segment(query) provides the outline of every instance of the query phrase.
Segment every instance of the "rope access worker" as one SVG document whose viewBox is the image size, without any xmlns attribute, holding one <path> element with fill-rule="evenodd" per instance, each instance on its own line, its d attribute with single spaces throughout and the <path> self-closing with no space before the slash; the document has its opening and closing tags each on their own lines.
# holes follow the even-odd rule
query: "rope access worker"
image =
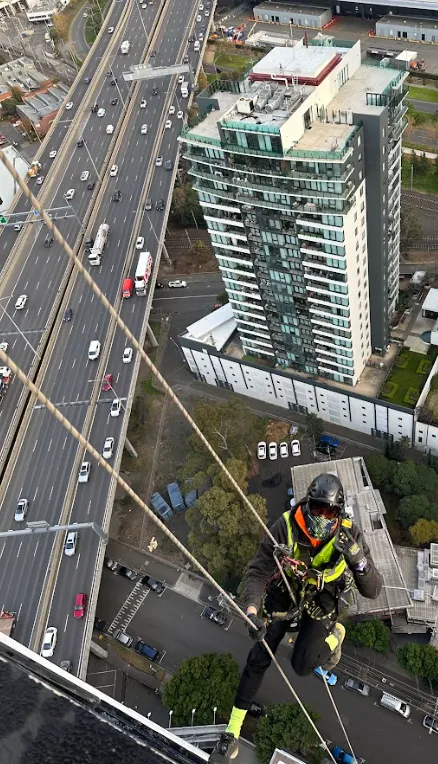
<svg viewBox="0 0 438 764">
<path fill-rule="evenodd" d="M 325 473 L 315 477 L 308 489 L 307 496 L 296 506 L 282 515 L 270 529 L 277 545 L 266 535 L 244 575 L 244 602 L 247 614 L 255 628 L 248 626 L 249 633 L 255 644 L 249 653 L 246 665 L 241 676 L 229 722 L 210 756 L 209 764 L 225 764 L 238 755 L 238 738 L 247 712 L 261 685 L 264 674 L 272 661 L 261 641 L 264 638 L 274 654 L 288 631 L 297 631 L 291 661 L 294 671 L 301 676 L 309 675 L 316 667 L 331 669 L 339 662 L 346 628 L 337 620 L 351 603 L 351 590 L 355 585 L 362 596 L 372 599 L 378 597 L 382 588 L 382 580 L 360 531 L 345 514 L 344 490 L 339 478 L 335 474 Z"/>
</svg>

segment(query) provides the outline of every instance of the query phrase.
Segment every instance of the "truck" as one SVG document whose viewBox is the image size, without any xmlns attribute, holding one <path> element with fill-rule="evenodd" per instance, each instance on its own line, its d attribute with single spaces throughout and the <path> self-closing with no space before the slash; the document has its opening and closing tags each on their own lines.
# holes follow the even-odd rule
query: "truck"
<svg viewBox="0 0 438 764">
<path fill-rule="evenodd" d="M 10 637 L 12 634 L 15 625 L 16 617 L 16 613 L 2 610 L 0 612 L 0 634 Z"/>
<path fill-rule="evenodd" d="M 133 293 L 134 289 L 134 280 L 130 278 L 126 278 L 123 282 L 122 291 L 123 298 L 127 299 L 131 297 Z"/>
<path fill-rule="evenodd" d="M 33 161 L 30 166 L 28 170 L 28 173 L 29 177 L 33 177 L 37 176 L 41 168 L 41 163 L 36 161 Z"/>
<path fill-rule="evenodd" d="M 122 42 L 120 47 L 120 51 L 122 54 L 126 54 L 129 52 L 130 48 L 130 42 L 126 40 Z"/>
<path fill-rule="evenodd" d="M 151 272 L 153 260 L 150 252 L 144 251 L 146 252 L 141 252 L 139 258 L 135 274 L 134 285 L 136 294 L 144 296 L 147 292 L 147 287 Z"/>
<path fill-rule="evenodd" d="M 184 81 L 181 85 L 181 95 L 183 98 L 187 98 L 189 94 L 189 86 L 188 82 Z"/>
<path fill-rule="evenodd" d="M 175 512 L 183 511 L 185 509 L 185 505 L 179 485 L 176 481 L 172 483 L 167 485 L 167 490 L 169 498 L 172 508 Z"/>
<path fill-rule="evenodd" d="M 97 234 L 95 238 L 94 244 L 90 251 L 88 259 L 90 265 L 100 265 L 103 253 L 108 239 L 109 233 L 109 224 L 104 223 L 99 226 Z"/>
</svg>

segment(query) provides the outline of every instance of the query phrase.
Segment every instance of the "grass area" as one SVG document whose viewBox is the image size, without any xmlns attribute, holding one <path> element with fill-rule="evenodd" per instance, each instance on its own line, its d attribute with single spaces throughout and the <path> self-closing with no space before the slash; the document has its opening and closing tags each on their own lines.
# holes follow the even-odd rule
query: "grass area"
<svg viewBox="0 0 438 764">
<path fill-rule="evenodd" d="M 413 178 L 413 187 L 415 190 L 431 194 L 438 194 L 438 176 L 435 172 L 435 167 L 432 161 L 430 161 L 428 172 L 421 173 L 419 169 L 414 169 Z M 402 186 L 406 188 L 411 188 L 411 164 L 409 159 L 402 159 Z"/>
<path fill-rule="evenodd" d="M 420 144 L 407 140 L 403 140 L 403 147 L 405 148 L 409 148 L 414 149 L 418 151 L 425 152 L 436 153 L 433 146 L 424 144 Z"/>
<path fill-rule="evenodd" d="M 241 72 L 245 71 L 248 67 L 253 59 L 252 58 L 237 54 L 228 54 L 220 53 L 215 59 L 215 64 L 219 67 L 223 67 Z"/>
<path fill-rule="evenodd" d="M 107 4 L 108 4 L 109 0 L 100 0 L 99 4 L 100 6 L 100 10 L 95 9 L 94 12 L 96 15 L 97 23 L 94 22 L 93 14 L 92 10 L 88 9 L 89 14 L 86 20 L 85 29 L 85 38 L 87 43 L 91 46 L 94 42 L 104 22 L 104 17 L 102 21 L 102 19 L 105 15 L 104 11 Z"/>
<path fill-rule="evenodd" d="M 206 75 L 208 84 L 209 84 L 217 79 L 218 77 L 216 74 L 212 73 L 207 73 Z"/>
<path fill-rule="evenodd" d="M 419 100 L 429 102 L 438 103 L 438 90 L 425 87 L 410 86 L 409 89 L 408 97 L 415 100 Z"/>
<path fill-rule="evenodd" d="M 152 664 L 148 659 L 136 653 L 132 650 L 123 646 L 115 641 L 113 641 L 113 645 L 117 650 L 125 661 L 139 670 L 143 672 L 156 677 L 160 681 L 164 680 L 165 673 L 163 669 L 156 664 Z"/>
<path fill-rule="evenodd" d="M 424 361 L 424 355 L 416 353 L 404 348 L 401 352 L 396 361 L 382 390 L 380 397 L 383 399 L 391 400 L 392 403 L 410 408 L 415 408 L 416 403 L 428 376 L 418 372 L 421 362 Z"/>
</svg>

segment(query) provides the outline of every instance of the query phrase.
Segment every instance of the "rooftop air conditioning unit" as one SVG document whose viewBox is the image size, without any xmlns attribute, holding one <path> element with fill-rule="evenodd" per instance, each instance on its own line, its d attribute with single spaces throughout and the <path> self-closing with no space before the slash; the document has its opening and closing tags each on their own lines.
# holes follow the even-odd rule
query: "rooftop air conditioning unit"
<svg viewBox="0 0 438 764">
<path fill-rule="evenodd" d="M 237 109 L 238 113 L 243 114 L 251 114 L 254 109 L 254 102 L 253 98 L 247 97 L 240 97 L 237 102 Z"/>
</svg>

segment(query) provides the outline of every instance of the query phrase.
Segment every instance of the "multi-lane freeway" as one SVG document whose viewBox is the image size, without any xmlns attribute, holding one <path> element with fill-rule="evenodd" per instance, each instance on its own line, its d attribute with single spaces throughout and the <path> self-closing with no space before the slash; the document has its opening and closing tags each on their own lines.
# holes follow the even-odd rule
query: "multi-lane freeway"
<svg viewBox="0 0 438 764">
<path fill-rule="evenodd" d="M 122 103 L 129 95 L 121 74 L 132 64 L 142 62 L 154 48 L 153 66 L 181 63 L 187 51 L 194 72 L 199 58 L 187 41 L 196 25 L 197 4 L 192 0 L 163 0 L 144 9 L 131 1 L 116 49 L 107 63 L 111 35 L 103 36 L 93 50 L 93 61 L 106 56 L 105 65 L 93 73 L 93 100 L 107 111 L 102 119 L 88 107 L 73 124 L 68 151 L 62 149 L 65 130 L 87 94 L 80 84 L 72 97 L 74 108 L 64 113 L 43 151 L 41 174 L 46 174 L 51 161 L 58 163 L 44 183 L 52 184 L 44 199 L 46 208 L 66 206 L 63 196 L 70 187 L 76 192 L 71 202 L 75 215 L 60 222 L 60 229 L 72 247 L 80 232 L 80 224 L 90 207 L 91 192 L 79 178 L 85 169 L 95 181 L 107 156 L 112 136 L 106 135 L 106 125 L 115 125 L 116 143 L 109 164 L 118 164 L 117 176 L 105 177 L 92 209 L 93 233 L 103 220 L 110 225 L 110 238 L 101 266 L 92 269 L 96 282 L 113 304 L 120 305 L 121 315 L 137 337 L 144 333 L 150 296 L 121 301 L 122 277 L 134 271 L 138 253 L 134 249 L 136 235 L 143 235 L 157 266 L 167 211 L 143 211 L 144 198 L 169 200 L 175 173 L 155 164 L 158 154 L 176 166 L 178 151 L 177 139 L 183 123 L 176 113 L 186 107 L 177 90 L 177 76 L 148 80 L 134 86 L 122 120 Z M 126 341 L 82 279 L 72 276 L 43 360 L 42 389 L 60 407 L 77 428 L 88 434 L 93 445 L 100 451 L 107 436 L 115 437 L 116 448 L 113 463 L 118 465 L 123 448 L 124 412 L 117 418 L 110 417 L 110 403 L 117 395 L 125 407 L 137 362 L 121 363 Z M 95 568 L 99 550 L 98 537 L 91 531 L 82 531 L 75 556 L 55 555 L 56 537 L 11 539 L 0 543 L 1 605 L 18 613 L 15 636 L 24 643 L 36 646 L 46 623 L 59 629 L 54 661 L 72 660 L 75 672 L 83 668 L 84 648 L 94 607 L 90 607 L 84 620 L 72 619 L 75 593 L 96 591 Z M 50 523 L 92 521 L 108 528 L 110 511 L 108 475 L 93 462 L 89 483 L 77 485 L 77 471 L 82 459 L 76 441 L 61 428 L 45 409 L 35 405 L 19 431 L 20 448 L 14 454 L 2 495 L 1 530 L 19 527 L 14 521 L 15 506 L 20 496 L 30 500 L 27 520 L 45 520 Z M 27 236 L 27 246 L 18 249 L 2 292 L 13 322 L 4 315 L 0 320 L 0 338 L 10 343 L 9 352 L 24 370 L 30 368 L 35 354 L 17 331 L 16 325 L 35 349 L 46 326 L 68 264 L 66 256 L 55 243 L 49 248 L 44 247 L 45 230 L 35 226 Z M 15 379 L 0 412 L 0 433 L 5 437 L 21 392 Z M 13 230 L 7 229 L 0 238 L 0 256 L 5 260 L 12 245 Z M 102 349 L 99 361 L 88 361 L 88 345 L 94 338 L 100 341 Z M 17 295 L 29 295 L 24 311 L 13 311 Z M 128 56 L 118 53 L 119 42 L 126 38 L 132 43 Z M 113 374 L 112 390 L 100 391 L 105 373 Z M 74 310 L 71 323 L 61 321 L 66 305 Z M 121 191 L 121 201 L 110 201 L 115 188 Z M 76 147 L 77 138 L 84 137 L 86 146 Z M 41 624 L 41 606 L 49 615 Z M 55 148 L 59 153 L 53 161 L 48 156 Z M 141 134 L 141 125 L 148 124 L 148 134 Z M 175 106 L 175 114 L 169 118 L 169 107 Z M 146 108 L 139 108 L 143 98 L 148 102 Z M 113 14 L 106 24 L 116 24 Z M 171 128 L 165 128 L 166 119 L 171 119 Z M 91 76 L 87 69 L 80 77 Z"/>
</svg>

